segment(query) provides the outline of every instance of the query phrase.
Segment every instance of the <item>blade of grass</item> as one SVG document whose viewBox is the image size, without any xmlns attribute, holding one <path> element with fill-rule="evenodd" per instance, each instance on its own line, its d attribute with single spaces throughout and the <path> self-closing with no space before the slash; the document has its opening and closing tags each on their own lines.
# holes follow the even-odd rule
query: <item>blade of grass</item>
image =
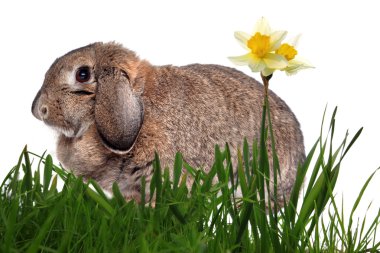
<svg viewBox="0 0 380 253">
<path fill-rule="evenodd" d="M 45 162 L 44 170 L 44 174 L 43 189 L 44 194 L 46 194 L 48 191 L 52 176 L 53 164 L 52 157 L 49 155 L 47 155 Z"/>
<path fill-rule="evenodd" d="M 174 168 L 173 188 L 175 191 L 178 187 L 178 186 L 181 174 L 182 174 L 183 162 L 182 156 L 181 153 L 178 152 L 175 157 Z"/>
<path fill-rule="evenodd" d="M 38 251 L 40 247 L 42 240 L 45 239 L 46 234 L 48 233 L 53 221 L 57 216 L 60 210 L 62 210 L 62 209 L 64 202 L 63 200 L 59 201 L 50 212 L 48 216 L 39 230 L 37 235 L 31 244 L 26 252 L 27 253 L 33 253 Z"/>
<path fill-rule="evenodd" d="M 92 188 L 87 187 L 86 190 L 86 194 L 98 204 L 103 208 L 104 208 L 111 217 L 115 215 L 115 211 L 111 205 L 100 195 L 96 192 L 91 189 Z"/>
</svg>

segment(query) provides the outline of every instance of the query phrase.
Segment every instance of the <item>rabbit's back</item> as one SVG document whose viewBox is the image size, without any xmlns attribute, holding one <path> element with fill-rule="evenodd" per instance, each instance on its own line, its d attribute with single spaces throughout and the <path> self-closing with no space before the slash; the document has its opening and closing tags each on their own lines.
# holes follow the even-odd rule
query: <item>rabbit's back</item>
<svg viewBox="0 0 380 253">
<path fill-rule="evenodd" d="M 227 142 L 230 146 L 231 150 L 234 154 L 246 137 L 251 144 L 254 139 L 259 138 L 263 102 L 264 98 L 262 85 L 252 78 L 237 70 L 222 66 L 195 64 L 181 67 L 166 66 L 158 69 L 156 78 L 160 96 L 151 104 L 155 112 L 154 116 L 163 120 L 169 140 L 175 150 L 183 152 L 184 156 L 196 166 L 208 167 L 212 166 L 214 144 L 223 145 Z M 270 91 L 270 104 L 276 140 L 276 148 L 280 154 L 284 153 L 282 159 L 288 163 L 290 158 L 298 156 L 298 160 L 302 159 L 304 151 L 302 134 L 298 121 L 288 106 L 277 96 Z M 292 165 L 299 162 L 295 160 Z"/>
</svg>

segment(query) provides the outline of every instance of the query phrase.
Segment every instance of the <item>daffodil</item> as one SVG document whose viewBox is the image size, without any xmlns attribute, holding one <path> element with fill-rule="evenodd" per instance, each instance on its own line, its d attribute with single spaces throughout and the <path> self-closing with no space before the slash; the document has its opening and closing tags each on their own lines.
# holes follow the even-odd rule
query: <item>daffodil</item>
<svg viewBox="0 0 380 253">
<path fill-rule="evenodd" d="M 276 54 L 278 54 L 284 56 L 288 62 L 288 64 L 285 68 L 280 70 L 286 71 L 285 72 L 289 75 L 291 75 L 296 73 L 300 70 L 309 68 L 313 68 L 314 67 L 305 60 L 299 57 L 298 56 L 298 52 L 296 49 L 300 36 L 298 34 L 298 36 L 294 38 L 292 42 L 288 43 L 284 43 L 280 45 L 280 47 L 276 50 Z"/>
<path fill-rule="evenodd" d="M 248 53 L 240 56 L 230 57 L 228 58 L 237 65 L 248 65 L 253 72 L 261 72 L 264 76 L 268 76 L 272 74 L 274 70 L 284 69 L 288 66 L 288 62 L 285 56 L 275 52 L 280 48 L 281 44 L 287 33 L 286 31 L 272 31 L 266 19 L 265 18 L 261 18 L 256 25 L 252 35 L 242 32 L 236 32 L 235 37 L 245 49 L 249 51 Z"/>
</svg>

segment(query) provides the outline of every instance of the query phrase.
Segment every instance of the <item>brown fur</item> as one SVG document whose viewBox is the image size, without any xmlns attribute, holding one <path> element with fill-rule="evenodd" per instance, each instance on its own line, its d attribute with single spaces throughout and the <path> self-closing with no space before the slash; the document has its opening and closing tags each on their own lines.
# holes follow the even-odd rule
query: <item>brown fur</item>
<svg viewBox="0 0 380 253">
<path fill-rule="evenodd" d="M 250 141 L 259 138 L 263 98 L 263 87 L 257 81 L 237 70 L 217 65 L 203 65 L 197 64 L 179 67 L 173 66 L 153 66 L 146 61 L 140 59 L 132 52 L 115 43 L 96 43 L 73 51 L 56 60 L 48 71 L 44 82 L 32 105 L 32 111 L 35 116 L 60 132 L 57 149 L 58 157 L 64 167 L 72 170 L 77 175 L 95 179 L 105 189 L 110 190 L 114 181 L 118 183 L 122 192 L 126 198 L 140 200 L 140 180 L 143 175 L 149 183 L 152 173 L 152 161 L 156 150 L 160 155 L 162 165 L 171 168 L 175 153 L 179 150 L 190 165 L 209 169 L 213 161 L 214 144 L 224 145 L 228 141 L 232 155 L 236 162 L 237 148 L 241 147 L 244 136 Z M 305 159 L 302 133 L 298 122 L 288 106 L 271 91 L 269 97 L 274 132 L 281 170 L 281 175 L 279 184 L 280 194 L 289 197 L 295 178 L 298 164 Z M 80 84 L 75 79 L 76 69 L 82 66 L 89 66 L 92 70 L 91 80 L 86 84 Z"/>
</svg>

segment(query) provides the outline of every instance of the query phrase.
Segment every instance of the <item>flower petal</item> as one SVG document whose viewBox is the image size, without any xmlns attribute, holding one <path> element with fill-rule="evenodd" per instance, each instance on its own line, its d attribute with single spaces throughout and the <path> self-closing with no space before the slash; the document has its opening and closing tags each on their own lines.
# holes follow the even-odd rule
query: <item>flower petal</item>
<svg viewBox="0 0 380 253">
<path fill-rule="evenodd" d="M 235 37 L 243 48 L 246 49 L 250 49 L 247 46 L 247 42 L 250 38 L 251 36 L 248 34 L 244 32 L 238 31 L 239 32 L 235 32 L 234 35 Z"/>
<path fill-rule="evenodd" d="M 252 54 L 250 53 L 247 54 L 239 56 L 235 56 L 229 57 L 227 58 L 235 64 L 240 66 L 247 65 L 250 63 L 252 56 Z"/>
<path fill-rule="evenodd" d="M 299 71 L 304 69 L 313 68 L 315 67 L 311 65 L 311 64 L 304 60 L 300 60 L 299 57 L 298 58 L 290 61 L 288 66 L 284 69 L 283 69 L 286 73 L 287 75 L 291 75 L 295 74 Z"/>
<path fill-rule="evenodd" d="M 287 34 L 287 32 L 285 31 L 274 31 L 270 36 L 270 42 L 271 46 L 270 51 L 274 51 L 278 49 L 280 47 L 281 43 L 285 38 Z"/>
<path fill-rule="evenodd" d="M 261 72 L 266 66 L 263 60 L 257 57 L 254 56 L 250 59 L 249 66 L 251 70 L 251 71 L 256 72 Z"/>
<path fill-rule="evenodd" d="M 259 32 L 263 35 L 270 35 L 271 31 L 271 29 L 268 22 L 266 18 L 263 17 L 259 20 L 258 20 L 254 28 L 253 34 L 257 33 L 255 32 Z"/>
<path fill-rule="evenodd" d="M 272 72 L 276 71 L 274 69 L 266 68 L 261 71 L 261 72 L 264 77 L 265 75 L 265 77 L 270 75 L 274 73 Z"/>
<path fill-rule="evenodd" d="M 288 66 L 288 61 L 282 56 L 277 54 L 269 53 L 263 58 L 263 60 L 268 68 L 275 69 L 283 69 Z"/>
<path fill-rule="evenodd" d="M 291 39 L 290 39 L 288 44 L 289 44 L 296 48 L 298 45 L 299 41 L 301 37 L 301 34 L 298 34 L 298 35 Z"/>
</svg>

